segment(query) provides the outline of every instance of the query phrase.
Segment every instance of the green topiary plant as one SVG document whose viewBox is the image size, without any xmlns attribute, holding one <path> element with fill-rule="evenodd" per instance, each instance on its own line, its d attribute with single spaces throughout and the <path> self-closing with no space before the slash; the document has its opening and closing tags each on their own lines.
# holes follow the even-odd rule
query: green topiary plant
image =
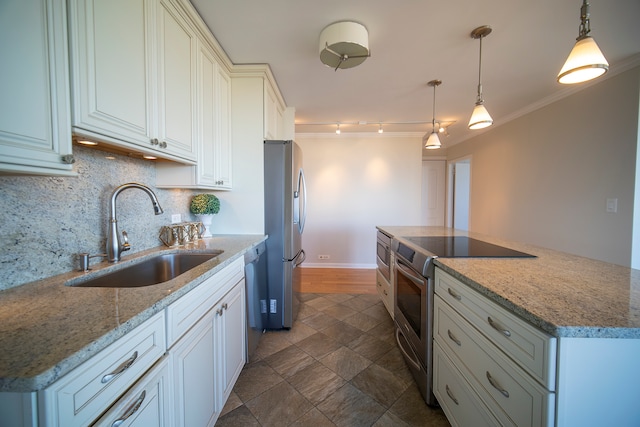
<svg viewBox="0 0 640 427">
<path fill-rule="evenodd" d="M 191 213 L 196 214 L 218 214 L 220 207 L 220 201 L 214 194 L 199 194 L 194 196 L 191 201 L 190 208 Z"/>
</svg>

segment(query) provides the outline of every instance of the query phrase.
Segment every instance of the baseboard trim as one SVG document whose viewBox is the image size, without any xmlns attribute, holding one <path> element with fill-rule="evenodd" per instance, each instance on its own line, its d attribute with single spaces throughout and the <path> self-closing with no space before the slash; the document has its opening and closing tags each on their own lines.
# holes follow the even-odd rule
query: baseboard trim
<svg viewBox="0 0 640 427">
<path fill-rule="evenodd" d="M 301 265 L 301 268 L 333 268 L 356 269 L 376 269 L 378 265 L 374 264 L 346 264 L 342 263 L 338 264 L 338 263 L 334 264 L 322 263 L 310 263 L 306 262 Z"/>
</svg>

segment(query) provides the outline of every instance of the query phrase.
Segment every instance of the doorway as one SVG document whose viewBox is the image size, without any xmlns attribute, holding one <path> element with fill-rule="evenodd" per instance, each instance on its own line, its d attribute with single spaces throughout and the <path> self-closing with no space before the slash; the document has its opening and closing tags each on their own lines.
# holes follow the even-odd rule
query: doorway
<svg viewBox="0 0 640 427">
<path fill-rule="evenodd" d="M 446 160 L 422 160 L 422 175 L 421 216 L 422 218 L 421 225 L 430 226 L 444 226 L 445 222 L 445 196 Z"/>
<path fill-rule="evenodd" d="M 449 162 L 448 173 L 448 211 L 447 225 L 453 228 L 464 230 L 469 230 L 469 224 L 470 197 L 471 189 L 471 156 L 459 159 Z"/>
</svg>

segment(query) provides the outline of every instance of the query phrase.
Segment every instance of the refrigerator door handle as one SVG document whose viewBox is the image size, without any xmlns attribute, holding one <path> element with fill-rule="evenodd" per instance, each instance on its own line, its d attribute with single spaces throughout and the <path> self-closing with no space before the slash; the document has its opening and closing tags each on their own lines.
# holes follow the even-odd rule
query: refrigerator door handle
<svg viewBox="0 0 640 427">
<path fill-rule="evenodd" d="M 295 257 L 298 258 L 299 258 L 295 264 L 294 267 L 297 267 L 303 263 L 306 259 L 306 254 L 304 250 L 300 250 L 299 255 Z"/>
<path fill-rule="evenodd" d="M 300 169 L 299 172 L 297 188 L 294 194 L 294 198 L 298 198 L 298 215 L 299 217 L 297 222 L 300 235 L 302 234 L 304 229 L 306 218 L 306 208 L 307 202 L 306 185 L 306 181 L 304 175 L 303 169 Z M 302 197 L 299 196 L 302 191 Z"/>
</svg>

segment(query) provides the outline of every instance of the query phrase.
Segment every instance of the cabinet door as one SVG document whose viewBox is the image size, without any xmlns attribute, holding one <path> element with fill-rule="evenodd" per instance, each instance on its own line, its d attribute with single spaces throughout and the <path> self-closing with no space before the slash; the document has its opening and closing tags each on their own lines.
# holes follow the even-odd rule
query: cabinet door
<svg viewBox="0 0 640 427">
<path fill-rule="evenodd" d="M 218 404 L 216 383 L 217 379 L 215 367 L 216 334 L 215 321 L 216 312 L 211 310 L 188 332 L 180 340 L 170 352 L 173 366 L 175 394 L 174 398 L 175 418 L 175 425 L 184 427 L 199 426 L 213 426 L 221 408 Z"/>
<path fill-rule="evenodd" d="M 171 426 L 171 407 L 168 362 L 165 358 L 140 379 L 133 387 L 114 404 L 107 413 L 98 420 L 94 425 L 98 427 L 105 426 L 111 427 L 115 425 L 122 427 L 147 427 L 151 426 L 158 427 Z"/>
<path fill-rule="evenodd" d="M 169 153 L 195 162 L 195 144 L 196 72 L 195 74 L 197 41 L 195 33 L 181 14 L 168 0 L 160 0 L 158 7 L 158 70 L 159 88 L 158 92 L 160 109 L 159 120 L 159 132 L 160 148 Z"/>
<path fill-rule="evenodd" d="M 0 170 L 7 172 L 52 175 L 71 175 L 72 147 L 69 109 L 71 104 L 69 99 L 66 24 L 66 9 L 64 0 L 3 0 L 0 15 L 0 57 L 2 61 L 2 76 L 0 83 Z"/>
<path fill-rule="evenodd" d="M 198 155 L 198 162 L 196 168 L 197 185 L 215 187 L 217 178 L 216 173 L 216 144 L 218 129 L 218 121 L 216 107 L 217 88 L 216 90 L 217 65 L 212 52 L 204 43 L 200 43 L 198 54 Z"/>
<path fill-rule="evenodd" d="M 70 0 L 71 59 L 73 75 L 73 124 L 75 132 L 82 134 L 93 132 L 145 147 L 151 148 L 156 103 L 153 73 L 154 8 L 155 2 L 151 0 Z"/>
<path fill-rule="evenodd" d="M 217 169 L 216 176 L 216 187 L 223 189 L 232 189 L 232 146 L 231 123 L 231 81 L 230 77 L 222 67 L 217 67 L 217 89 L 216 107 L 218 114 L 218 132 L 216 140 L 216 156 L 217 160 L 216 165 Z"/>
<path fill-rule="evenodd" d="M 218 380 L 221 387 L 221 395 L 220 408 L 222 408 L 232 389 L 246 361 L 246 343 L 245 338 L 246 332 L 245 299 L 245 284 L 243 279 L 226 295 L 218 306 L 219 307 L 217 321 L 219 325 L 220 339 L 218 347 L 221 351 L 220 358 L 220 373 L 223 377 Z"/>
</svg>

